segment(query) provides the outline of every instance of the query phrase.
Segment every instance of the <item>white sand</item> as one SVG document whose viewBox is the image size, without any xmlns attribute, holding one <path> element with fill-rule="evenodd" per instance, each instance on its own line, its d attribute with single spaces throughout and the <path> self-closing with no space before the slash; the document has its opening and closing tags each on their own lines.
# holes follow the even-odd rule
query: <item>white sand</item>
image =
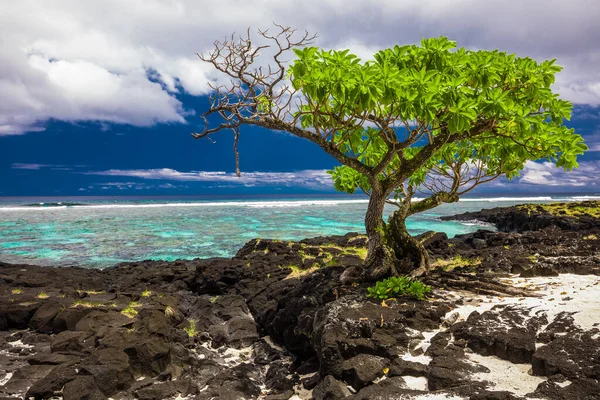
<svg viewBox="0 0 600 400">
<path fill-rule="evenodd" d="M 13 376 L 13 372 L 9 372 L 1 379 L 0 380 L 0 386 L 4 386 L 12 377 Z"/>
<path fill-rule="evenodd" d="M 416 356 L 412 356 L 409 352 L 401 356 L 401 358 L 406 361 L 421 363 L 421 364 L 428 365 L 432 359 L 431 357 L 423 355 Z"/>
<path fill-rule="evenodd" d="M 404 376 L 402 377 L 405 382 L 408 389 L 424 391 L 428 391 L 428 382 L 427 378 L 423 377 Z"/>
<path fill-rule="evenodd" d="M 593 324 L 600 323 L 600 301 L 600 277 L 592 275 L 561 274 L 557 277 L 541 277 L 523 278 L 515 277 L 502 279 L 503 283 L 530 290 L 541 297 L 508 297 L 480 296 L 465 292 L 448 292 L 449 298 L 462 298 L 471 301 L 448 312 L 443 320 L 459 322 L 467 319 L 470 314 L 475 311 L 482 313 L 489 310 L 498 305 L 508 305 L 521 307 L 530 311 L 530 315 L 538 315 L 545 314 L 550 324 L 562 312 L 572 313 L 575 324 L 584 330 L 590 330 L 596 328 L 600 329 L 600 325 L 594 328 Z M 546 327 L 542 327 L 541 331 Z"/>
<path fill-rule="evenodd" d="M 532 313 L 543 312 L 547 317 L 550 324 L 560 312 L 573 313 L 574 323 L 583 330 L 600 329 L 600 326 L 592 326 L 600 322 L 600 301 L 600 277 L 592 275 L 562 274 L 556 277 L 513 278 L 505 280 L 515 286 L 531 289 L 544 293 L 542 298 L 509 299 L 511 303 L 530 309 Z"/>
<path fill-rule="evenodd" d="M 422 395 L 412 396 L 411 399 L 416 400 L 466 400 L 466 398 L 448 394 L 440 393 L 433 393 L 429 394 L 426 394 Z"/>
<path fill-rule="evenodd" d="M 528 374 L 531 369 L 531 364 L 514 364 L 510 362 L 494 356 L 484 356 L 474 353 L 467 354 L 467 359 L 473 363 L 487 367 L 491 371 L 488 373 L 478 373 L 471 375 L 471 379 L 478 381 L 487 381 L 491 384 L 489 388 L 498 391 L 508 391 L 517 395 L 521 396 L 534 391 L 540 383 L 546 381 L 546 377 L 535 376 Z"/>
<path fill-rule="evenodd" d="M 34 347 L 33 345 L 26 344 L 21 341 L 23 340 L 16 340 L 18 341 L 9 342 L 7 343 L 13 347 L 15 347 L 25 349 L 30 349 Z"/>
</svg>

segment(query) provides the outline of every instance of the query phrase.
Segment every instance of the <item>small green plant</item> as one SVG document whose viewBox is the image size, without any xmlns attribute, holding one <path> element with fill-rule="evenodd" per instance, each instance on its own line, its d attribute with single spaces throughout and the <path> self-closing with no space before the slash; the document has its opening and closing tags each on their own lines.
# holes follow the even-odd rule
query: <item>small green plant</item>
<svg viewBox="0 0 600 400">
<path fill-rule="evenodd" d="M 402 276 L 398 277 L 391 277 L 376 283 L 375 286 L 368 288 L 368 297 L 383 300 L 396 297 L 397 296 L 411 296 L 416 298 L 419 300 L 424 300 L 426 295 L 431 291 L 430 287 L 415 279 L 409 277 Z"/>
<path fill-rule="evenodd" d="M 538 259 L 536 255 L 530 255 L 532 256 L 528 256 L 528 260 L 529 259 L 531 263 L 537 263 L 538 261 Z"/>
<path fill-rule="evenodd" d="M 128 307 L 133 308 L 139 308 L 143 306 L 143 304 L 139 302 L 131 301 L 128 306 Z"/>
<path fill-rule="evenodd" d="M 583 239 L 585 240 L 597 240 L 597 236 L 595 234 L 591 234 L 587 236 L 584 236 Z"/>
<path fill-rule="evenodd" d="M 16 295 L 20 294 L 22 293 L 22 289 L 18 288 L 15 288 L 11 290 L 11 294 Z"/>
<path fill-rule="evenodd" d="M 150 297 L 152 294 L 152 292 L 146 288 L 141 294 L 141 297 Z"/>
<path fill-rule="evenodd" d="M 210 297 L 209 300 L 211 303 L 215 303 L 219 298 L 219 296 L 213 296 L 215 297 Z"/>
<path fill-rule="evenodd" d="M 40 299 L 46 299 L 50 296 L 43 291 L 39 293 L 36 297 Z"/>
<path fill-rule="evenodd" d="M 193 319 L 189 319 L 191 320 L 188 320 L 189 324 L 189 326 L 184 328 L 189 337 L 194 337 L 198 335 L 197 327 L 196 324 L 197 320 Z"/>
</svg>

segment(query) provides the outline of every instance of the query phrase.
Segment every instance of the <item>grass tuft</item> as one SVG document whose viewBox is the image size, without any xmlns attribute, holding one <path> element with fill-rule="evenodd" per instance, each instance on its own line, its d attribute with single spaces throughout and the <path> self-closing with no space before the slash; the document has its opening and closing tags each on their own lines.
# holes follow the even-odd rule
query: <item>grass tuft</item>
<svg viewBox="0 0 600 400">
<path fill-rule="evenodd" d="M 122 314 L 129 318 L 133 318 L 139 313 L 132 307 L 127 307 L 121 311 L 121 315 Z"/>
<path fill-rule="evenodd" d="M 300 278 L 316 271 L 320 268 L 320 264 L 316 262 L 314 263 L 313 263 L 311 267 L 306 269 L 302 269 L 298 266 L 292 264 L 285 267 L 291 271 L 284 279 L 287 279 Z"/>
<path fill-rule="evenodd" d="M 73 308 L 81 307 L 84 308 L 91 308 L 102 307 L 105 305 L 104 304 L 100 302 L 96 302 L 80 300 L 76 300 L 71 306 Z"/>
<path fill-rule="evenodd" d="M 465 258 L 460 255 L 456 255 L 455 257 L 448 259 L 439 259 L 432 263 L 431 267 L 435 269 L 436 268 L 442 269 L 447 272 L 451 271 L 458 267 L 475 267 L 481 264 L 482 260 L 481 258 L 472 258 L 474 259 Z"/>
<path fill-rule="evenodd" d="M 76 291 L 80 294 L 97 295 L 102 294 L 105 292 L 102 290 L 78 290 Z"/>
<path fill-rule="evenodd" d="M 600 202 L 596 201 L 587 201 L 583 202 L 563 203 L 535 204 L 526 204 L 517 207 L 520 209 L 528 212 L 528 214 L 543 212 L 555 216 L 582 217 L 587 217 L 600 218 Z"/>
</svg>

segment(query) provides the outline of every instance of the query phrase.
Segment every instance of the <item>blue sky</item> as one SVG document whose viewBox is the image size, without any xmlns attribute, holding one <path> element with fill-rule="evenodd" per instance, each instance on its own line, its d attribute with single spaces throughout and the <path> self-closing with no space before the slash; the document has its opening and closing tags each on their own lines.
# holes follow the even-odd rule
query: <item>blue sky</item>
<svg viewBox="0 0 600 400">
<path fill-rule="evenodd" d="M 309 1 L 300 8 L 281 2 L 249 1 L 224 1 L 217 3 L 185 1 L 60 1 L 51 6 L 41 1 L 5 2 L 0 23 L 0 196 L 49 195 L 147 195 L 277 193 L 326 193 L 334 191 L 325 170 L 337 164 L 315 145 L 289 135 L 256 128 L 243 128 L 239 144 L 243 177 L 235 178 L 231 135 L 226 132 L 216 137 L 216 143 L 192 139 L 189 133 L 203 129 L 198 115 L 207 109 L 208 82 L 217 76 L 193 54 L 211 49 L 212 41 L 232 32 L 245 30 L 248 25 L 259 28 L 276 21 L 320 34 L 316 45 L 333 48 L 349 48 L 363 58 L 382 48 L 398 43 L 415 43 L 423 36 L 445 35 L 470 48 L 495 48 L 540 59 L 556 58 L 563 67 L 554 89 L 576 105 L 570 125 L 583 135 L 591 149 L 581 160 L 580 169 L 568 175 L 546 163 L 529 163 L 519 179 L 509 183 L 501 180 L 482 188 L 479 193 L 589 193 L 600 192 L 600 79 L 597 68 L 600 57 L 600 8 L 590 1 L 533 1 L 525 3 L 506 1 L 463 1 L 450 7 L 446 1 L 378 2 L 375 8 L 363 2 Z"/>
</svg>

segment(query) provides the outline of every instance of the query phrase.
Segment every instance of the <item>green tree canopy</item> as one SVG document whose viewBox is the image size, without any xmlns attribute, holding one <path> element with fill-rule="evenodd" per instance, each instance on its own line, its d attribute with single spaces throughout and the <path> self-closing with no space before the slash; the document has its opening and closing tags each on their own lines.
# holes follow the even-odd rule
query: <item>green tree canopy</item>
<svg viewBox="0 0 600 400">
<path fill-rule="evenodd" d="M 372 60 L 364 62 L 347 50 L 325 50 L 314 47 L 301 47 L 310 40 L 290 41 L 292 30 L 282 27 L 279 35 L 260 34 L 277 43 L 274 59 L 274 69 L 265 74 L 262 68 L 250 69 L 258 53 L 253 52 L 249 41 L 217 43 L 216 51 L 204 59 L 238 81 L 225 90 L 217 90 L 209 114 L 218 113 L 226 122 L 215 128 L 209 128 L 194 137 L 203 137 L 226 128 L 232 128 L 238 138 L 240 125 L 251 124 L 288 132 L 316 143 L 343 164 L 330 171 L 337 190 L 353 193 L 359 188 L 371 197 L 364 224 L 370 241 L 366 268 L 367 276 L 373 279 L 392 273 L 411 272 L 416 276 L 428 270 L 429 262 L 422 244 L 407 233 L 404 219 L 413 214 L 453 200 L 477 186 L 503 175 L 509 178 L 516 177 L 528 160 L 548 160 L 567 170 L 577 167 L 577 157 L 587 149 L 582 137 L 564 125 L 564 120 L 569 119 L 572 105 L 552 91 L 551 86 L 561 68 L 552 60 L 540 62 L 495 50 L 467 50 L 445 37 L 423 39 L 419 45 L 404 45 L 378 51 Z M 297 57 L 287 69 L 278 57 L 291 48 Z M 383 220 L 383 206 L 387 202 L 398 206 L 386 224 Z M 413 201 L 417 192 L 425 193 L 425 200 Z M 223 56 L 224 48 L 229 48 L 230 60 Z"/>
</svg>

